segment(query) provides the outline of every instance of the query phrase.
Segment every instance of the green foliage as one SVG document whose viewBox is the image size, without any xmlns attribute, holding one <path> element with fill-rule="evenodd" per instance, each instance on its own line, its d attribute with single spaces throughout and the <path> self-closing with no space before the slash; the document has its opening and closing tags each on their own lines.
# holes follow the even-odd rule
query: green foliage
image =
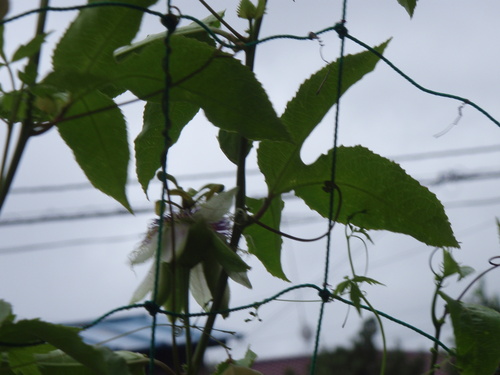
<svg viewBox="0 0 500 375">
<path fill-rule="evenodd" d="M 456 343 L 456 347 L 457 365 L 460 369 L 462 375 L 493 374 L 497 368 L 500 362 L 500 313 L 487 307 L 479 305 L 469 304 L 454 300 L 443 293 L 440 294 L 447 301 L 447 308 L 450 313 L 453 325 Z"/>
<path fill-rule="evenodd" d="M 281 253 L 282 239 L 281 235 L 272 232 L 258 225 L 253 225 L 246 228 L 244 234 L 246 239 L 249 252 L 255 255 L 263 264 L 266 268 L 268 272 L 277 277 L 288 281 L 282 269 L 281 260 Z M 280 196 L 275 196 L 272 200 L 264 215 L 260 218 L 260 222 L 276 230 L 280 230 L 281 214 L 284 207 L 284 203 Z M 250 212 L 255 214 L 268 202 L 264 199 L 259 200 L 250 198 L 247 198 L 247 202 Z"/>
<path fill-rule="evenodd" d="M 172 88 L 168 97 L 174 103 L 178 101 L 189 102 L 202 108 L 209 121 L 218 127 L 227 131 L 234 132 L 253 140 L 267 139 L 288 141 L 289 137 L 285 128 L 279 120 L 265 92 L 253 73 L 238 60 L 205 43 L 186 37 L 173 35 L 170 40 L 172 52 L 170 59 L 170 73 L 172 81 Z M 140 54 L 131 56 L 117 66 L 121 84 L 140 98 L 159 102 L 165 83 L 164 73 L 162 63 L 165 53 L 163 42 L 158 40 L 150 43 L 141 50 Z"/>
<path fill-rule="evenodd" d="M 125 120 L 119 108 L 115 106 L 113 101 L 99 91 L 94 91 L 82 97 L 67 110 L 66 116 L 73 119 L 59 124 L 58 129 L 61 136 L 72 150 L 77 161 L 91 183 L 98 189 L 114 198 L 130 211 L 132 211 L 127 199 L 125 189 L 127 181 L 129 154 L 126 125 Z M 102 108 L 110 108 L 105 111 L 101 111 Z"/>
<path fill-rule="evenodd" d="M 380 353 L 375 346 L 374 339 L 377 332 L 377 326 L 375 319 L 371 318 L 364 321 L 361 328 L 349 347 L 342 346 L 332 350 L 326 350 L 320 353 L 317 358 L 316 375 L 323 375 L 338 374 L 347 375 L 379 374 L 381 365 L 380 357 Z M 387 353 L 387 363 L 385 375 L 420 375 L 424 373 L 426 362 L 426 353 L 418 353 L 413 356 L 409 356 L 406 352 L 396 349 Z"/>
<path fill-rule="evenodd" d="M 418 0 L 397 0 L 400 5 L 403 6 L 410 16 L 411 17 L 413 17 L 414 11 Z"/>
<path fill-rule="evenodd" d="M 250 20 L 256 20 L 262 18 L 264 14 L 265 10 L 265 0 L 258 0 L 258 5 L 256 6 L 249 0 L 241 0 L 238 6 L 237 13 L 238 17 Z"/>
<path fill-rule="evenodd" d="M 453 258 L 451 253 L 447 250 L 443 250 L 443 262 L 442 277 L 443 279 L 456 274 L 459 276 L 459 280 L 474 272 L 473 268 L 466 266 L 462 266 Z"/>
<path fill-rule="evenodd" d="M 159 156 L 166 146 L 164 137 L 162 136 L 165 125 L 165 117 L 163 113 L 161 104 L 154 102 L 147 102 L 145 106 L 143 118 L 143 128 L 135 140 L 136 173 L 139 181 L 146 195 L 150 181 L 154 178 L 156 171 L 161 167 L 161 159 Z M 175 102 L 170 104 L 169 109 L 169 116 L 171 127 L 169 133 L 171 145 L 177 141 L 184 126 L 195 116 L 199 109 L 199 107 L 188 102 Z"/>
<path fill-rule="evenodd" d="M 8 304 L 2 301 L 0 305 L 3 318 L 0 327 L 0 342 L 12 344 L 12 346 L 0 345 L 0 353 L 7 353 L 10 368 L 16 373 L 20 369 L 21 373 L 25 373 L 24 364 L 28 365 L 26 372 L 32 374 L 46 373 L 41 370 L 43 361 L 39 362 L 39 358 L 49 358 L 44 355 L 58 348 L 71 357 L 63 356 L 68 359 L 72 358 L 71 362 L 86 366 L 92 374 L 113 375 L 121 375 L 130 374 L 125 360 L 105 347 L 96 347 L 85 344 L 78 334 L 79 328 L 53 324 L 37 320 L 21 320 L 14 323 L 14 317 Z M 24 346 L 18 345 L 27 343 L 43 343 L 39 346 L 28 345 Z M 54 354 L 53 357 L 57 362 L 60 358 L 60 354 Z"/>
<path fill-rule="evenodd" d="M 126 193 L 130 153 L 125 119 L 114 98 L 127 91 L 145 104 L 142 130 L 134 140 L 137 178 L 147 196 L 149 182 L 157 175 L 174 183 L 167 200 L 157 203 L 157 208 L 169 205 L 177 207 L 153 224 L 144 242 L 130 257 L 133 265 L 160 256 L 158 290 L 155 290 L 155 264 L 133 295 L 132 302 L 140 301 L 149 293 L 156 298 L 154 302 L 175 313 L 189 312 L 189 292 L 203 309 L 227 310 L 229 306 L 229 289 L 227 277 L 249 288 L 248 266 L 239 255 L 238 243 L 242 234 L 246 239 L 248 251 L 259 259 L 271 275 L 288 281 L 281 264 L 282 240 L 280 225 L 284 205 L 282 194 L 292 192 L 323 217 L 330 217 L 330 200 L 334 198 L 334 221 L 345 224 L 353 231 L 350 237 L 370 240 L 367 230 L 386 230 L 411 236 L 427 245 L 444 248 L 459 246 L 442 205 L 432 193 L 407 174 L 399 165 L 361 146 L 335 148 L 307 166 L 300 158 L 300 151 L 307 138 L 346 91 L 374 69 L 379 58 L 369 51 L 347 56 L 324 67 L 304 81 L 279 118 L 267 94 L 251 69 L 261 21 L 265 13 L 266 0 L 240 0 L 237 15 L 249 21 L 249 36 L 243 37 L 219 29 L 224 12 L 213 13 L 202 21 L 212 32 L 224 36 L 247 54 L 246 66 L 235 56 L 220 49 L 205 29 L 195 22 L 177 29 L 168 37 L 169 45 L 165 46 L 165 31 L 133 43 L 144 12 L 124 7 L 93 7 L 81 11 L 55 48 L 52 61 L 53 69 L 42 81 L 37 82 L 37 66 L 31 59 L 41 48 L 48 34 L 39 33 L 25 45 L 19 47 L 9 62 L 3 51 L 3 26 L 0 30 L 0 54 L 10 74 L 10 63 L 28 58 L 30 62 L 17 73 L 23 87 L 0 96 L 0 115 L 11 129 L 16 122 L 29 127 L 28 137 L 56 127 L 91 183 L 132 211 Z M 79 329 L 33 320 L 16 321 L 9 304 L 0 300 L 0 342 L 8 342 L 19 346 L 0 345 L 0 372 L 8 374 L 142 374 L 145 358 L 134 353 L 116 352 L 84 344 L 78 334 Z M 161 156 L 180 138 L 182 131 L 201 109 L 211 123 L 219 129 L 218 139 L 221 150 L 238 169 L 238 187 L 225 193 L 220 185 L 210 183 L 198 191 L 182 189 L 171 175 L 156 172 L 161 168 Z M 466 374 L 491 373 L 499 362 L 500 314 L 484 307 L 455 301 L 442 294 L 448 305 L 456 335 L 458 364 Z M 260 199 L 245 197 L 244 162 L 254 142 L 260 141 L 257 152 L 258 164 L 268 187 L 267 197 Z M 359 313 L 362 301 L 369 305 L 360 284 L 381 284 L 370 277 L 356 275 L 351 262 L 353 274 L 335 287 L 335 294 L 347 294 Z M 354 363 L 361 358 L 370 358 L 374 370 L 377 356 L 371 339 L 377 329 L 366 325 L 361 342 L 356 340 L 351 354 L 347 349 L 334 355 Z M 242 360 L 229 360 L 217 368 L 216 374 L 233 375 L 256 374 L 250 369 L 256 354 L 249 350 Z M 448 250 L 444 250 L 442 274 L 437 275 L 437 297 L 444 279 L 456 274 L 461 279 L 473 271 L 457 263 Z M 397 0 L 412 17 L 417 0 Z M 235 219 L 230 235 L 227 228 L 234 197 L 236 201 Z M 148 7 L 157 0 L 125 0 L 127 4 Z M 4 16 L 8 2 L 0 0 L 0 18 Z M 341 63 L 344 68 L 340 93 L 338 79 Z M 210 336 L 209 317 L 202 341 Z M 374 48 L 382 55 L 388 41 Z M 335 165 L 334 182 L 332 178 L 332 161 Z M 31 342 L 42 343 L 35 346 L 22 345 Z M 363 371 L 356 367 L 350 372 Z"/>
</svg>

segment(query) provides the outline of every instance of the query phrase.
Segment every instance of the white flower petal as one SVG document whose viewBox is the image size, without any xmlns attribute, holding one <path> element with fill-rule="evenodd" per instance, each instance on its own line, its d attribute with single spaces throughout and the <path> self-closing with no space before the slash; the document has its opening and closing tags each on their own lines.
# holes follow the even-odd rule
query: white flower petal
<svg viewBox="0 0 500 375">
<path fill-rule="evenodd" d="M 154 256 L 158 241 L 158 232 L 150 235 L 149 233 L 146 235 L 150 237 L 145 241 L 140 244 L 139 247 L 134 250 L 129 256 L 129 261 L 132 266 L 138 264 L 142 263 L 146 261 Z"/>
<path fill-rule="evenodd" d="M 206 280 L 202 263 L 200 263 L 191 269 L 190 276 L 190 290 L 197 303 L 202 307 L 207 308 L 208 303 L 212 300 L 212 295 L 208 287 Z"/>
<path fill-rule="evenodd" d="M 187 223 L 179 222 L 174 223 L 175 243 L 175 255 L 177 259 L 184 250 L 188 236 L 190 225 Z M 172 240 L 171 227 L 168 227 L 164 232 L 162 240 L 163 246 L 162 252 L 161 259 L 164 262 L 170 263 L 172 260 Z"/>
<path fill-rule="evenodd" d="M 154 278 L 155 272 L 155 266 L 153 263 L 153 265 L 148 272 L 145 279 L 144 279 L 135 291 L 130 301 L 130 305 L 131 304 L 141 301 L 149 292 L 153 290 L 155 277 Z"/>
<path fill-rule="evenodd" d="M 234 198 L 236 194 L 237 188 L 234 188 L 226 192 L 223 192 L 219 194 L 214 196 L 209 200 L 201 206 L 200 210 L 195 213 L 193 217 L 200 217 L 204 219 L 210 223 L 214 223 L 222 219 L 230 210 L 232 206 Z"/>
</svg>

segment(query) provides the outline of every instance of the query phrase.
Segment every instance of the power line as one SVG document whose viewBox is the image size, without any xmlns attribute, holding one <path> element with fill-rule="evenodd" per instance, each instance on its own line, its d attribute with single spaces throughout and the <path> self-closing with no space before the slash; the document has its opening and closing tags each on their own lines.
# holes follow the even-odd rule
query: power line
<svg viewBox="0 0 500 375">
<path fill-rule="evenodd" d="M 127 242 L 140 239 L 141 234 L 136 234 L 134 235 L 125 235 L 101 237 L 89 238 L 91 237 L 48 242 L 14 246 L 9 246 L 0 248 L 0 255 L 15 254 L 43 250 L 49 250 L 61 248 L 84 246 L 108 243 L 114 243 Z"/>
<path fill-rule="evenodd" d="M 21 218 L 17 218 L 0 220 L 0 227 L 9 226 L 15 226 L 66 221 L 73 221 L 91 219 L 97 219 L 130 215 L 128 211 L 124 209 L 115 209 L 115 210 L 87 212 L 83 213 L 69 214 L 45 215 Z M 500 196 L 483 199 L 454 201 L 442 203 L 447 209 L 470 207 L 476 207 L 480 206 L 500 204 Z M 152 207 L 142 207 L 134 209 L 134 214 L 139 215 L 149 213 L 147 214 L 152 214 Z M 289 194 L 283 198 L 286 199 L 295 200 L 299 198 L 291 194 Z M 311 222 L 311 219 L 305 218 L 296 219 L 303 223 L 307 223 Z"/>
<path fill-rule="evenodd" d="M 390 157 L 387 158 L 398 162 L 407 161 L 415 161 L 438 158 L 469 155 L 496 152 L 500 152 L 500 145 L 492 145 L 488 146 L 474 147 L 431 152 L 409 154 Z M 13 188 L 9 194 L 28 194 L 51 193 L 55 193 L 67 191 L 85 190 L 93 188 L 89 182 L 83 182 L 81 183 L 72 183 L 56 185 L 50 185 L 28 186 Z M 196 180 L 231 177 L 234 175 L 234 171 L 217 171 L 215 172 L 199 173 L 185 174 L 178 176 L 178 180 Z M 259 174 L 259 169 L 247 169 L 247 175 L 255 175 Z M 132 180 L 127 183 L 130 185 L 137 185 L 138 181 Z"/>
</svg>

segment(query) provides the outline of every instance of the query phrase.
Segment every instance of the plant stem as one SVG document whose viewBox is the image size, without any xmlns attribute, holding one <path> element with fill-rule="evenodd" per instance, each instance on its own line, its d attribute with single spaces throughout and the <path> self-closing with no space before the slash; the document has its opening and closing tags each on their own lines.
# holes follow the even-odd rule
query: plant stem
<svg viewBox="0 0 500 375">
<path fill-rule="evenodd" d="M 13 156 L 5 176 L 0 176 L 0 213 L 4 204 L 20 162 L 20 161 L 29 139 L 32 134 L 33 124 L 32 113 L 34 97 L 29 93 L 27 105 L 26 116 L 21 125 L 21 129 L 17 144 L 14 151 Z M 38 16 L 36 31 L 36 35 L 40 35 L 44 33 L 47 15 L 47 12 L 41 12 Z M 35 78 L 38 71 L 41 51 L 39 51 L 28 59 L 28 66 L 34 66 Z M 40 0 L 40 8 L 45 8 L 49 6 L 49 0 Z"/>
<path fill-rule="evenodd" d="M 242 136 L 239 139 L 239 153 L 237 167 L 236 183 L 238 189 L 235 201 L 235 218 L 232 235 L 230 241 L 230 247 L 236 251 L 244 229 L 248 222 L 246 211 L 246 160 L 249 140 Z M 212 330 L 217 316 L 216 312 L 220 310 L 228 280 L 228 275 L 222 270 L 216 286 L 216 291 L 211 308 L 211 313 L 207 318 L 203 331 L 193 356 L 192 365 L 188 372 L 188 375 L 195 375 L 199 372 Z M 254 45 L 249 47 L 245 48 L 245 65 L 253 72 L 255 59 L 256 46 Z M 250 30 L 250 41 L 257 40 L 262 22 L 262 17 L 255 24 L 253 29 Z M 205 1 L 199 0 L 206 6 Z"/>
<path fill-rule="evenodd" d="M 436 282 L 436 287 L 434 295 L 432 302 L 431 311 L 431 316 L 433 324 L 435 328 L 435 333 L 434 337 L 439 341 L 442 326 L 446 315 L 446 310 L 441 319 L 438 319 L 436 313 L 436 307 L 438 295 L 443 283 L 443 278 L 439 278 Z M 429 375 L 435 375 L 436 366 L 438 359 L 439 348 L 438 341 L 435 341 L 433 346 L 430 366 Z"/>
</svg>

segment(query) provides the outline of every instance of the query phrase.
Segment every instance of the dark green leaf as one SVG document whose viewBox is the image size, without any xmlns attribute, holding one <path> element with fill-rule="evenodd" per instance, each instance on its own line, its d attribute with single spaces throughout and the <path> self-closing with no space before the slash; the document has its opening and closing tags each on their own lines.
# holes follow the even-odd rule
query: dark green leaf
<svg viewBox="0 0 500 375">
<path fill-rule="evenodd" d="M 8 359 L 9 365 L 13 370 L 16 375 L 42 375 L 42 374 L 36 361 L 36 355 L 47 353 L 55 349 L 52 345 L 44 345 L 31 346 L 23 347 L 14 347 L 8 350 Z"/>
<path fill-rule="evenodd" d="M 113 101 L 103 94 L 93 91 L 73 104 L 65 114 L 65 118 L 70 120 L 63 121 L 58 124 L 58 130 L 64 140 L 72 150 L 78 163 L 92 184 L 98 189 L 114 198 L 130 211 L 132 211 L 127 199 L 125 190 L 127 179 L 127 173 L 129 158 L 126 125 L 123 115 Z"/>
<path fill-rule="evenodd" d="M 4 24 L 0 25 L 0 56 L 4 62 L 7 62 L 7 58 L 6 57 L 3 49 L 4 45 Z M 4 1 L 6 0 L 1 0 Z M 4 65 L 3 63 L 2 65 Z"/>
<path fill-rule="evenodd" d="M 173 35 L 171 41 L 170 72 L 173 84 L 169 94 L 169 100 L 189 102 L 202 108 L 207 118 L 216 126 L 227 131 L 236 132 L 250 139 L 257 140 L 267 139 L 288 141 L 289 137 L 285 128 L 277 116 L 267 95 L 253 73 L 238 60 L 206 44 L 193 39 Z M 120 64 L 118 70 L 122 77 L 120 84 L 130 90 L 138 97 L 160 102 L 165 85 L 165 74 L 161 65 L 166 51 L 161 40 L 146 45 L 139 55 L 130 56 Z"/>
<path fill-rule="evenodd" d="M 156 171 L 161 167 L 161 155 L 165 148 L 165 141 L 163 135 L 163 131 L 165 128 L 165 118 L 163 114 L 161 103 L 147 102 L 144 112 L 144 123 L 142 131 L 135 140 L 136 172 L 140 183 L 146 195 L 149 183 L 154 176 Z M 170 102 L 170 115 L 171 127 L 169 134 L 172 144 L 177 141 L 184 126 L 195 116 L 200 108 L 187 102 Z"/>
<path fill-rule="evenodd" d="M 213 256 L 228 274 L 244 272 L 248 271 L 250 268 L 241 258 L 241 257 L 232 250 L 218 234 L 212 232 L 213 242 L 213 246 L 211 249 L 213 252 Z"/>
<path fill-rule="evenodd" d="M 9 0 L 0 0 L 0 20 L 3 19 L 8 12 L 9 10 Z"/>
<path fill-rule="evenodd" d="M 360 146 L 354 147 L 341 147 L 337 149 L 336 184 L 341 192 L 341 197 L 336 194 L 336 202 L 341 204 L 337 221 L 345 224 L 350 223 L 366 229 L 385 230 L 409 235 L 430 246 L 443 247 L 459 247 L 442 205 L 433 193 L 421 185 L 404 171 L 399 165 Z M 329 215 L 329 194 L 323 190 L 324 181 L 330 179 L 331 153 L 321 156 L 310 166 L 296 164 L 295 169 L 297 174 L 295 194 L 304 200 L 307 205 L 325 217 Z"/>
<path fill-rule="evenodd" d="M 218 136 L 218 141 L 221 149 L 226 156 L 232 163 L 237 164 L 239 159 L 241 143 L 241 136 L 236 133 L 220 130 Z M 252 142 L 245 140 L 247 146 L 245 152 L 246 157 L 250 151 L 252 147 Z"/>
<path fill-rule="evenodd" d="M 466 375 L 493 374 L 498 367 L 500 360 L 500 313 L 484 306 L 464 303 L 454 300 L 443 294 L 441 294 L 447 303 L 447 308 L 450 313 L 452 320 L 456 343 L 457 366 L 461 369 L 461 374 Z"/>
<path fill-rule="evenodd" d="M 258 152 L 259 167 L 265 176 L 269 191 L 273 194 L 277 194 L 289 191 L 297 186 L 298 166 L 301 170 L 305 168 L 300 158 L 300 150 L 305 140 L 337 101 L 337 92 L 338 62 L 333 62 L 314 74 L 302 84 L 294 98 L 289 102 L 281 119 L 283 123 L 287 128 L 294 142 L 293 144 L 270 142 L 261 142 Z M 376 64 L 380 60 L 370 52 L 364 52 L 356 55 L 349 55 L 344 58 L 345 69 L 342 81 L 342 93 L 357 82 L 374 69 Z M 382 54 L 387 45 L 388 41 L 375 49 Z"/>
<path fill-rule="evenodd" d="M 415 7 L 416 7 L 417 0 L 397 0 L 400 5 L 403 6 L 410 16 L 411 17 L 413 16 Z"/>
<path fill-rule="evenodd" d="M 272 232 L 256 224 L 254 224 L 244 229 L 244 233 L 249 251 L 256 256 L 273 276 L 289 281 L 283 271 L 281 263 L 281 253 L 282 237 L 278 234 Z M 275 196 L 271 202 L 269 207 L 260 219 L 262 223 L 276 230 L 280 230 L 281 214 L 284 204 L 280 196 Z M 264 205 L 265 199 L 259 199 L 247 198 L 247 204 L 251 213 L 255 214 Z"/>
<path fill-rule="evenodd" d="M 30 57 L 34 55 L 39 52 L 42 45 L 45 41 L 45 39 L 48 33 L 41 33 L 43 34 L 36 35 L 31 41 L 24 45 L 19 46 L 17 50 L 13 53 L 12 62 L 14 62 L 26 58 Z"/>
<path fill-rule="evenodd" d="M 350 223 L 365 229 L 381 229 L 408 234 L 427 244 L 435 246 L 458 246 L 442 206 L 435 196 L 408 175 L 396 164 L 371 152 L 363 147 L 341 147 L 337 150 L 336 177 L 335 183 L 342 193 L 341 198 L 337 192 L 335 202 L 342 204 L 337 221 L 344 223 Z M 292 190 L 312 208 L 328 218 L 330 197 L 328 191 L 333 188 L 330 181 L 332 153 L 320 156 L 312 165 L 305 165 L 300 158 L 300 149 L 304 141 L 328 111 L 337 101 L 336 89 L 337 85 L 338 63 L 333 63 L 315 74 L 302 85 L 296 95 L 288 104 L 281 121 L 287 126 L 295 144 L 262 141 L 258 151 L 259 168 L 264 173 L 270 194 L 277 194 Z M 343 76 L 343 92 L 375 68 L 378 58 L 369 52 L 364 52 L 353 56 L 347 56 L 344 60 L 346 70 Z M 381 54 L 387 43 L 376 48 Z"/>
<path fill-rule="evenodd" d="M 53 324 L 37 320 L 21 320 L 21 321 L 0 327 L 0 335 L 1 341 L 13 343 L 20 343 L 44 341 L 57 348 L 88 368 L 92 370 L 94 374 L 111 375 L 118 375 L 129 374 L 125 361 L 110 350 L 104 347 L 94 347 L 84 343 L 78 333 L 81 329 Z"/>
</svg>

